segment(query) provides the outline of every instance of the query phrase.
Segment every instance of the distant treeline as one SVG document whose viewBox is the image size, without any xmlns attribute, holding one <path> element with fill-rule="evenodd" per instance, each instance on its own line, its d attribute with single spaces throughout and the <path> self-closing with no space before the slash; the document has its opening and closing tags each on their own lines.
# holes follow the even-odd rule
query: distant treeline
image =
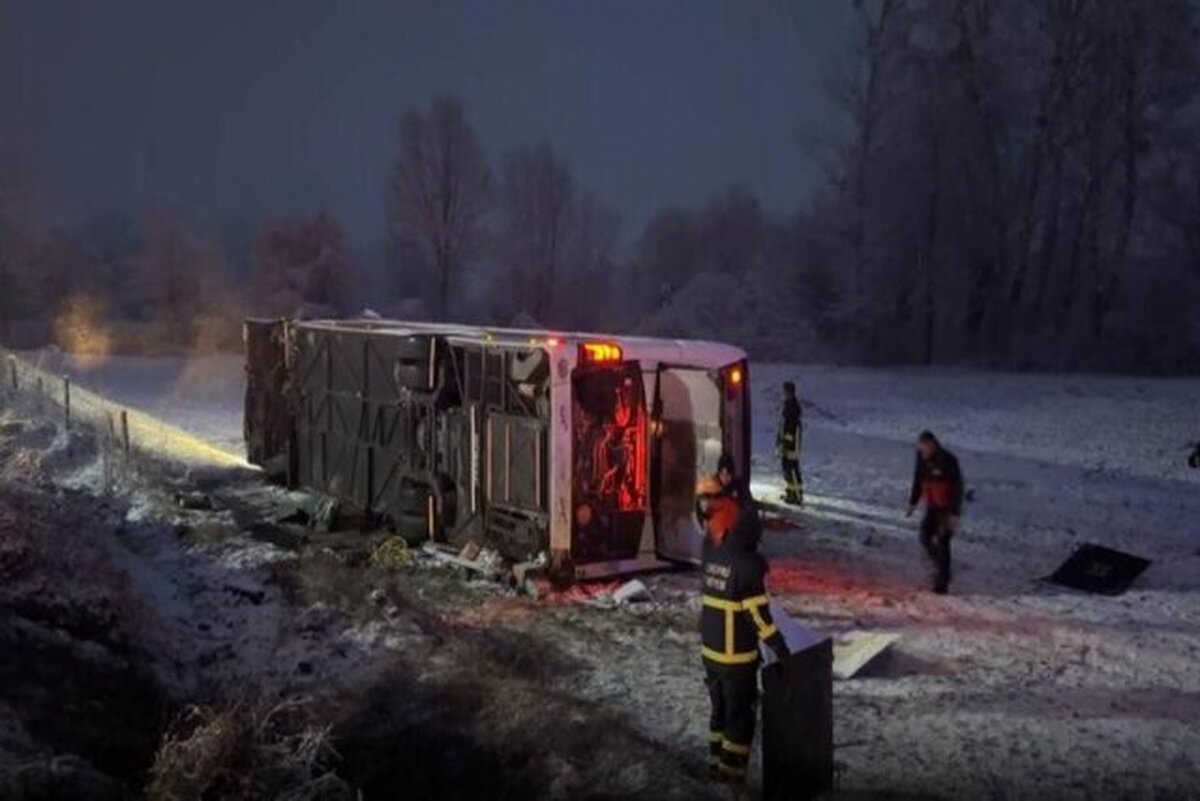
<svg viewBox="0 0 1200 801">
<path fill-rule="evenodd" d="M 379 255 L 351 252 L 338 222 L 328 214 L 271 222 L 240 236 L 205 229 L 159 209 L 135 219 L 112 214 L 69 229 L 41 230 L 27 215 L 28 173 L 17 159 L 0 163 L 0 338 L 24 341 L 52 338 L 74 349 L 236 346 L 241 314 L 355 313 L 367 305 L 382 314 L 717 338 L 738 342 L 764 358 L 1158 372 L 1195 371 L 1200 363 L 1200 84 L 1195 10 L 1190 0 L 858 0 L 855 35 L 830 71 L 827 91 L 845 113 L 837 135 L 810 147 L 827 176 L 818 194 L 792 217 L 773 220 L 743 187 L 722 188 L 696 208 L 664 208 L 635 236 L 620 237 L 620 215 L 581 185 L 549 142 L 530 145 L 489 161 L 460 101 L 446 97 L 407 112 L 399 125 L 388 216 Z"/>
</svg>

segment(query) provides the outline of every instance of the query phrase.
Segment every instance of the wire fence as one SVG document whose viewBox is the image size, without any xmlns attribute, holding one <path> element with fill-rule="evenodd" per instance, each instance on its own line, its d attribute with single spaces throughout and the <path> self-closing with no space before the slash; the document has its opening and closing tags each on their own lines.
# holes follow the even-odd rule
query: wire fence
<svg viewBox="0 0 1200 801">
<path fill-rule="evenodd" d="M 0 350 L 3 365 L 2 394 L 12 398 L 28 398 L 44 414 L 56 416 L 67 429 L 76 426 L 85 427 L 106 440 L 105 444 L 127 454 L 139 452 L 149 455 L 167 457 L 194 465 L 228 467 L 243 467 L 248 466 L 243 456 L 217 446 L 193 434 L 136 409 L 131 409 L 76 384 L 66 375 L 56 374 L 33 365 L 16 354 Z"/>
</svg>

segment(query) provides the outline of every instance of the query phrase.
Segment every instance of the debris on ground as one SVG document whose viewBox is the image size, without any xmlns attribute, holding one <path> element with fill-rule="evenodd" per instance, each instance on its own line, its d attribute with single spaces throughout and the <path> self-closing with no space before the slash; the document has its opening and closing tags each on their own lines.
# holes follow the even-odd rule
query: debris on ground
<svg viewBox="0 0 1200 801">
<path fill-rule="evenodd" d="M 500 579 L 504 570 L 504 559 L 495 549 L 483 548 L 473 543 L 469 543 L 461 549 L 456 550 L 439 543 L 427 542 L 422 549 L 422 553 L 441 565 L 454 567 L 489 581 L 496 581 Z"/>
<path fill-rule="evenodd" d="M 612 598 L 617 605 L 646 602 L 652 601 L 652 597 L 648 589 L 644 583 L 637 579 L 633 579 L 623 584 L 613 593 Z"/>
<path fill-rule="evenodd" d="M 394 571 L 411 566 L 413 562 L 413 555 L 406 540 L 398 536 L 391 536 L 381 542 L 372 552 L 370 558 L 370 563 L 387 570 Z"/>
<path fill-rule="evenodd" d="M 178 507 L 185 510 L 196 511 L 210 511 L 214 509 L 214 504 L 211 496 L 202 492 L 176 492 L 174 497 Z"/>
</svg>

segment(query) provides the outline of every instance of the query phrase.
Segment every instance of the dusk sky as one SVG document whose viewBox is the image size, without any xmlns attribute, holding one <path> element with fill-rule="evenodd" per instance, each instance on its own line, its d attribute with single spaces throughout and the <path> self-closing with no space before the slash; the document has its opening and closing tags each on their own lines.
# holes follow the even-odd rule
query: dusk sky
<svg viewBox="0 0 1200 801">
<path fill-rule="evenodd" d="M 851 9 L 849 0 L 733 2 L 333 2 L 329 0 L 109 0 L 0 0 L 0 133 L 24 143 L 33 156 L 44 206 L 51 220 L 72 220 L 96 211 L 130 210 L 166 203 L 203 219 L 261 218 L 331 210 L 360 244 L 381 239 L 399 116 L 439 94 L 458 94 L 493 164 L 512 147 L 546 138 L 562 153 L 580 181 L 621 212 L 627 242 L 655 210 L 669 204 L 697 204 L 728 183 L 740 183 L 760 196 L 770 212 L 789 213 L 805 203 L 820 175 L 805 145 L 810 135 L 837 125 L 823 88 L 833 54 L 846 46 Z"/>
</svg>

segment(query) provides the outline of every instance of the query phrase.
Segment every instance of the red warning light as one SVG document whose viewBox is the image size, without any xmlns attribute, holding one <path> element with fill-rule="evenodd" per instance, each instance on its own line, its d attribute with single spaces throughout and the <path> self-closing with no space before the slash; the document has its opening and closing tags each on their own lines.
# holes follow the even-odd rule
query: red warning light
<svg viewBox="0 0 1200 801">
<path fill-rule="evenodd" d="M 580 361 L 587 364 L 613 363 L 622 361 L 623 357 L 622 349 L 617 344 L 601 342 L 588 342 L 580 345 Z"/>
</svg>

